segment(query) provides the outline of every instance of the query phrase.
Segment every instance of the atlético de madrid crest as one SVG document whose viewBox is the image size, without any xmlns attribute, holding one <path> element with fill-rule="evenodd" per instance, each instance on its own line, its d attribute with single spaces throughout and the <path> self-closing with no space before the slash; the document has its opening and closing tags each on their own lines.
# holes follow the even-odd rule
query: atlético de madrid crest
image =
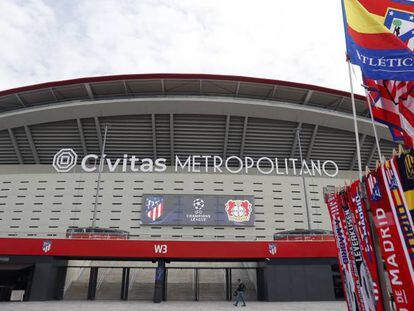
<svg viewBox="0 0 414 311">
<path fill-rule="evenodd" d="M 386 16 L 385 17 L 384 24 L 391 32 L 402 40 L 412 50 L 414 50 L 414 16 L 411 12 L 406 12 L 393 8 L 389 8 Z M 412 0 L 409 4 L 414 4 Z"/>
<path fill-rule="evenodd" d="M 225 210 L 227 214 L 229 222 L 230 221 L 239 222 L 246 222 L 250 220 L 250 218 L 252 211 L 252 204 L 247 200 L 228 200 L 226 204 L 225 205 Z"/>
<path fill-rule="evenodd" d="M 42 250 L 44 253 L 48 253 L 51 249 L 52 243 L 50 240 L 46 240 L 44 241 L 43 242 L 42 246 Z"/>
<path fill-rule="evenodd" d="M 271 255 L 275 255 L 277 251 L 277 248 L 275 244 L 273 243 L 269 243 L 268 246 L 268 250 Z"/>
</svg>

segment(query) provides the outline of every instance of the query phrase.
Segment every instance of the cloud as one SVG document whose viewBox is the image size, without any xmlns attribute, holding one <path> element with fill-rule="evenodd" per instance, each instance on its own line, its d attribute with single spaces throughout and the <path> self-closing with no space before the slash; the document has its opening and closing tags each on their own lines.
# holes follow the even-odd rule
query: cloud
<svg viewBox="0 0 414 311">
<path fill-rule="evenodd" d="M 344 54 L 344 43 L 340 5 L 337 1 L 320 0 L 293 2 L 270 1 L 260 0 L 255 2 L 230 0 L 222 1 L 159 0 L 121 1 L 91 0 L 87 1 L 0 1 L 0 37 L 3 47 L 0 51 L 0 90 L 35 83 L 89 76 L 134 73 L 170 72 L 227 74 L 268 78 L 306 83 L 345 90 L 349 89 L 348 75 Z"/>
</svg>

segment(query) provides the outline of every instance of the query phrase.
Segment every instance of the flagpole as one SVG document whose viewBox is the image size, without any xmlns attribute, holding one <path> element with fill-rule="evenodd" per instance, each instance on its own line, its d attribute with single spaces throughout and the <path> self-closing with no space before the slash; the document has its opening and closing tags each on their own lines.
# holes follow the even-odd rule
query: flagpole
<svg viewBox="0 0 414 311">
<path fill-rule="evenodd" d="M 97 208 L 99 197 L 100 188 L 101 180 L 101 174 L 103 170 L 104 165 L 105 149 L 106 142 L 107 136 L 108 125 L 106 123 L 105 128 L 103 142 L 100 159 L 99 166 L 96 192 L 94 206 L 92 224 L 92 228 L 96 228 L 97 212 Z"/>
<path fill-rule="evenodd" d="M 368 100 L 369 111 L 370 113 L 371 122 L 373 127 L 375 140 L 376 140 L 376 144 L 380 161 L 381 163 L 382 161 L 382 155 L 381 151 L 378 137 L 375 124 L 373 117 L 372 109 L 370 101 Z M 372 97 L 370 93 L 365 89 L 366 95 L 367 98 L 369 96 L 372 102 L 374 102 Z M 363 84 L 364 88 L 366 87 Z"/>
<path fill-rule="evenodd" d="M 362 180 L 362 169 L 361 156 L 359 138 L 358 128 L 356 116 L 355 100 L 354 95 L 353 85 L 351 71 L 351 67 L 350 60 L 347 58 L 348 69 L 350 86 L 351 94 L 352 109 L 353 113 L 354 126 L 356 143 L 357 150 L 358 166 L 359 175 L 359 179 Z"/>
</svg>

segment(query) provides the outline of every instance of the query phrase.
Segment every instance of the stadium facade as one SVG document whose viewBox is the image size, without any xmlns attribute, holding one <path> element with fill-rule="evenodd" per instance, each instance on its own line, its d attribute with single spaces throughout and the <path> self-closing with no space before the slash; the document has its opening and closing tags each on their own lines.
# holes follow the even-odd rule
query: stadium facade
<svg viewBox="0 0 414 311">
<path fill-rule="evenodd" d="M 331 300 L 340 298 L 341 292 L 334 241 L 328 236 L 298 235 L 277 235 L 281 232 L 297 230 L 331 230 L 329 216 L 323 200 L 323 187 L 337 186 L 357 177 L 356 151 L 350 97 L 346 92 L 297 83 L 244 77 L 195 74 L 145 74 L 86 78 L 40 84 L 0 92 L 0 280 L 0 300 L 8 300 L 24 291 L 23 300 L 71 299 L 196 299 L 231 299 L 235 280 L 240 277 L 247 281 L 251 300 Z M 363 167 L 373 167 L 379 158 L 364 97 L 357 96 L 356 100 Z M 383 154 L 388 158 L 395 146 L 385 126 L 378 125 L 377 129 Z M 85 231 L 94 222 L 107 233 L 106 240 Z M 102 173 L 98 177 L 102 150 L 104 154 Z M 115 231 L 126 232 L 123 238 L 112 236 Z M 83 235 L 75 228 L 84 228 Z"/>
</svg>

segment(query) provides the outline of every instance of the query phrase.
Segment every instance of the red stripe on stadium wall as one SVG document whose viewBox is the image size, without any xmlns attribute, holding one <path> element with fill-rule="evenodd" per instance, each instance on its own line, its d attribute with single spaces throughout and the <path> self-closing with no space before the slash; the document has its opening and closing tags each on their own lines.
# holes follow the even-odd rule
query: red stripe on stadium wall
<svg viewBox="0 0 414 311">
<path fill-rule="evenodd" d="M 347 30 L 349 34 L 357 45 L 361 47 L 369 49 L 384 50 L 402 50 L 402 41 L 392 33 L 379 33 L 375 34 L 361 33 L 356 31 L 349 26 L 348 25 Z"/>
<path fill-rule="evenodd" d="M 64 239 L 14 238 L 0 238 L 0 255 L 39 255 L 65 257 L 142 258 L 190 258 L 195 259 L 232 258 L 236 259 L 263 258 L 335 258 L 336 254 L 335 244 L 333 240 L 323 241 L 252 241 L 169 241 L 127 240 L 98 240 Z M 51 241 L 50 251 L 43 251 L 43 241 Z M 269 244 L 275 244 L 276 252 L 272 255 L 269 249 Z"/>
</svg>

